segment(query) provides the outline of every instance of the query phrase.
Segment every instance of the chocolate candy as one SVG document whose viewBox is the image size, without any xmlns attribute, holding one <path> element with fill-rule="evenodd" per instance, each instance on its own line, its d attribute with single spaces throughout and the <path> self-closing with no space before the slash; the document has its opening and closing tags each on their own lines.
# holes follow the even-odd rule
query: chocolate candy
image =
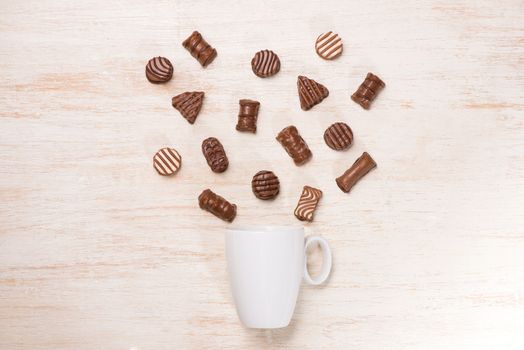
<svg viewBox="0 0 524 350">
<path fill-rule="evenodd" d="M 173 175 L 180 169 L 182 161 L 180 154 L 176 150 L 172 148 L 162 148 L 154 155 L 153 160 L 153 165 L 155 169 L 160 175 L 165 176 L 169 176 Z"/>
<path fill-rule="evenodd" d="M 324 139 L 326 143 L 331 149 L 339 151 L 344 150 L 350 147 L 352 143 L 353 139 L 353 134 L 351 129 L 346 123 L 338 122 L 333 124 L 328 128 L 326 130 L 324 134 Z"/>
<path fill-rule="evenodd" d="M 354 185 L 365 175 L 377 165 L 375 162 L 367 152 L 364 152 L 361 157 L 359 157 L 349 169 L 344 172 L 344 174 L 337 178 L 336 182 L 340 189 L 344 192 L 349 192 Z"/>
<path fill-rule="evenodd" d="M 241 131 L 245 131 L 254 133 L 256 132 L 258 111 L 259 109 L 260 103 L 257 101 L 247 99 L 243 99 L 239 101 L 240 108 L 238 117 L 238 121 L 236 126 L 236 130 Z"/>
<path fill-rule="evenodd" d="M 316 41 L 315 48 L 318 55 L 322 58 L 327 60 L 331 60 L 337 58 L 342 54 L 343 48 L 342 42 L 340 37 L 335 33 L 331 31 L 321 34 Z"/>
<path fill-rule="evenodd" d="M 263 200 L 273 199 L 278 195 L 280 186 L 278 177 L 271 171 L 263 170 L 255 174 L 252 180 L 252 190 L 256 197 Z"/>
<path fill-rule="evenodd" d="M 205 139 L 202 143 L 202 151 L 211 170 L 216 173 L 221 173 L 225 171 L 228 167 L 229 163 L 224 149 L 222 145 L 219 140 L 213 137 Z"/>
<path fill-rule="evenodd" d="M 198 198 L 200 208 L 209 212 L 219 218 L 225 221 L 232 222 L 236 215 L 237 206 L 234 204 L 232 204 L 222 197 L 214 193 L 209 189 L 207 189 L 202 192 Z"/>
<path fill-rule="evenodd" d="M 285 128 L 278 134 L 276 138 L 281 144 L 284 148 L 290 157 L 292 158 L 296 165 L 301 165 L 308 161 L 312 157 L 312 153 L 303 138 L 300 136 L 296 127 L 292 125 Z"/>
<path fill-rule="evenodd" d="M 299 76 L 297 82 L 298 91 L 301 107 L 304 110 L 309 110 L 314 106 L 320 103 L 325 98 L 329 95 L 328 89 L 315 81 L 304 76 Z"/>
<path fill-rule="evenodd" d="M 160 57 L 155 57 L 149 60 L 145 70 L 146 74 L 146 77 L 150 82 L 155 84 L 168 82 L 172 78 L 173 72 L 173 67 L 171 63 L 167 58 L 158 56 Z"/>
<path fill-rule="evenodd" d="M 377 76 L 371 73 L 368 73 L 364 81 L 357 90 L 351 97 L 352 100 L 361 105 L 364 109 L 368 109 L 373 101 L 381 90 L 385 87 L 385 83 Z"/>
<path fill-rule="evenodd" d="M 313 216 L 316 209 L 319 201 L 322 196 L 322 191 L 318 189 L 308 186 L 304 186 L 303 191 L 299 200 L 296 208 L 294 214 L 299 220 L 304 221 L 313 221 Z"/>
<path fill-rule="evenodd" d="M 256 53 L 251 62 L 253 73 L 259 77 L 264 78 L 272 76 L 278 73 L 280 69 L 280 62 L 279 58 L 273 51 L 267 50 L 263 50 Z"/>
<path fill-rule="evenodd" d="M 182 115 L 190 124 L 194 123 L 200 111 L 202 106 L 205 93 L 198 91 L 194 91 L 192 92 L 185 92 L 176 96 L 172 98 L 172 106 L 178 110 Z"/>
<path fill-rule="evenodd" d="M 213 48 L 204 40 L 202 36 L 198 31 L 194 31 L 183 43 L 183 46 L 190 52 L 193 57 L 197 59 L 202 66 L 205 67 L 213 61 L 217 55 L 217 51 Z"/>
</svg>

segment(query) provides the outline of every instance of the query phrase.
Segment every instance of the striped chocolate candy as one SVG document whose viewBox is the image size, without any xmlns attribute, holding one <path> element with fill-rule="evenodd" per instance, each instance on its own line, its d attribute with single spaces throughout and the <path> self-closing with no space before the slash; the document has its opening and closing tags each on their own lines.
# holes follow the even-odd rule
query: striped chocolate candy
<svg viewBox="0 0 524 350">
<path fill-rule="evenodd" d="M 327 60 L 331 60 L 336 58 L 341 55 L 343 50 L 343 46 L 341 38 L 334 32 L 330 31 L 322 34 L 316 40 L 315 48 L 318 55 L 322 58 Z"/>
<path fill-rule="evenodd" d="M 172 78 L 173 72 L 173 67 L 171 63 L 167 58 L 163 57 L 154 57 L 147 62 L 145 73 L 146 71 L 146 77 L 150 82 L 155 84 L 168 82 Z"/>
<path fill-rule="evenodd" d="M 153 161 L 153 165 L 155 169 L 160 175 L 165 176 L 169 176 L 173 175 L 180 169 L 182 160 L 180 155 L 175 149 L 166 147 L 159 150 L 154 156 Z"/>
<path fill-rule="evenodd" d="M 308 186 L 304 186 L 302 194 L 299 200 L 296 208 L 294 214 L 299 220 L 304 221 L 313 221 L 313 216 L 319 201 L 322 196 L 322 191 L 318 189 Z"/>
<path fill-rule="evenodd" d="M 350 147 L 352 143 L 353 139 L 353 134 L 351 129 L 346 123 L 342 122 L 336 122 L 326 129 L 324 135 L 324 139 L 326 143 L 331 149 L 339 151 L 344 150 Z"/>
<path fill-rule="evenodd" d="M 264 200 L 273 199 L 278 195 L 280 186 L 278 177 L 271 171 L 263 170 L 255 174 L 252 180 L 252 190 L 255 196 L 260 199 Z"/>
<path fill-rule="evenodd" d="M 256 53 L 251 62 L 253 73 L 259 77 L 264 78 L 272 76 L 278 73 L 280 69 L 280 62 L 279 58 L 273 51 L 267 50 L 263 50 Z"/>
</svg>

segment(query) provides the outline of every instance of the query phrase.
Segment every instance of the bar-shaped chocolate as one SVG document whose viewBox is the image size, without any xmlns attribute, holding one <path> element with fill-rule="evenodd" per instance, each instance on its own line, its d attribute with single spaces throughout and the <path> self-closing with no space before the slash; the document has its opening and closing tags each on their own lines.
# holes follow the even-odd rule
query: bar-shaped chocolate
<svg viewBox="0 0 524 350">
<path fill-rule="evenodd" d="M 353 164 L 349 169 L 344 172 L 340 177 L 336 178 L 336 182 L 339 188 L 344 192 L 349 192 L 354 185 L 365 175 L 371 170 L 377 166 L 376 162 L 372 158 L 367 152 L 364 152 Z"/>
<path fill-rule="evenodd" d="M 232 222 L 236 216 L 237 209 L 236 205 L 231 203 L 219 195 L 216 194 L 209 189 L 207 189 L 202 192 L 198 198 L 200 208 L 209 212 L 219 218 L 225 221 Z"/>
<path fill-rule="evenodd" d="M 287 127 L 280 131 L 276 138 L 281 144 L 284 148 L 290 157 L 292 158 L 296 165 L 301 165 L 305 163 L 312 157 L 312 153 L 304 140 L 300 135 L 296 127 L 292 125 Z"/>
</svg>

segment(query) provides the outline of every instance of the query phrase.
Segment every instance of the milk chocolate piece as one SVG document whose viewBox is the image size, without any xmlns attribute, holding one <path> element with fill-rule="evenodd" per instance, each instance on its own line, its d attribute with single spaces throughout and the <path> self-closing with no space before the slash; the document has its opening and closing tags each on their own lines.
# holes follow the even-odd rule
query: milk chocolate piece
<svg viewBox="0 0 524 350">
<path fill-rule="evenodd" d="M 278 73 L 280 69 L 280 62 L 279 58 L 273 51 L 267 50 L 263 50 L 256 53 L 251 62 L 253 73 L 259 77 L 264 78 L 272 76 Z"/>
<path fill-rule="evenodd" d="M 300 135 L 296 127 L 292 125 L 285 128 L 278 134 L 276 138 L 281 144 L 284 148 L 290 157 L 292 158 L 296 165 L 301 165 L 308 161 L 312 157 L 312 153 L 304 140 Z"/>
<path fill-rule="evenodd" d="M 256 132 L 258 111 L 259 109 L 260 103 L 257 101 L 247 99 L 243 99 L 239 101 L 240 108 L 236 128 L 239 131 L 243 131 L 255 133 Z"/>
<path fill-rule="evenodd" d="M 172 148 L 161 148 L 154 156 L 153 161 L 153 165 L 155 169 L 160 175 L 165 176 L 170 176 L 175 174 L 180 169 L 182 161 L 180 154 L 176 150 Z"/>
<path fill-rule="evenodd" d="M 221 173 L 225 171 L 228 167 L 229 163 L 224 149 L 222 145 L 219 140 L 213 137 L 205 139 L 202 143 L 202 151 L 211 170 L 216 173 Z"/>
<path fill-rule="evenodd" d="M 318 55 L 322 58 L 327 60 L 331 60 L 336 58 L 341 55 L 343 50 L 343 46 L 341 38 L 334 32 L 330 31 L 322 34 L 316 40 L 315 48 Z"/>
<path fill-rule="evenodd" d="M 304 186 L 303 191 L 299 200 L 296 208 L 294 214 L 299 220 L 304 221 L 313 221 L 313 216 L 322 195 L 322 191 L 318 189 L 308 186 Z"/>
<path fill-rule="evenodd" d="M 263 200 L 273 199 L 278 195 L 280 186 L 278 177 L 271 171 L 263 170 L 254 175 L 252 182 L 252 190 L 256 197 Z"/>
<path fill-rule="evenodd" d="M 368 73 L 364 81 L 357 90 L 351 97 L 352 100 L 359 104 L 365 109 L 369 109 L 371 104 L 374 100 L 380 91 L 385 87 L 385 83 L 377 76 L 371 73 Z"/>
<path fill-rule="evenodd" d="M 176 96 L 172 97 L 172 106 L 179 111 L 182 115 L 190 124 L 194 123 L 201 109 L 203 102 L 204 96 L 205 96 L 204 92 L 196 91 L 191 92 L 185 92 Z"/>
<path fill-rule="evenodd" d="M 217 55 L 217 51 L 213 48 L 204 40 L 202 36 L 198 31 L 194 31 L 183 43 L 183 46 L 190 52 L 193 57 L 197 59 L 202 66 L 205 67 L 213 61 Z"/>
<path fill-rule="evenodd" d="M 171 63 L 167 58 L 158 56 L 160 57 L 155 57 L 149 60 L 145 70 L 146 78 L 152 83 L 156 84 L 168 82 L 172 78 L 173 72 L 173 67 Z"/>
<path fill-rule="evenodd" d="M 234 204 L 232 204 L 222 197 L 214 193 L 209 189 L 207 189 L 202 192 L 198 198 L 200 208 L 205 210 L 209 212 L 219 218 L 225 221 L 232 222 L 236 216 L 237 206 Z"/>
<path fill-rule="evenodd" d="M 337 178 L 336 182 L 340 189 L 344 192 L 349 192 L 354 185 L 365 175 L 377 165 L 375 162 L 367 152 L 364 152 L 361 157 L 359 157 L 349 169 L 344 172 L 344 174 Z"/>
<path fill-rule="evenodd" d="M 297 80 L 297 85 L 301 108 L 306 111 L 310 109 L 314 106 L 320 103 L 324 98 L 328 97 L 329 93 L 327 88 L 321 84 L 315 81 L 304 76 L 299 76 Z"/>
<path fill-rule="evenodd" d="M 350 147 L 352 143 L 353 139 L 353 134 L 351 129 L 346 123 L 340 122 L 336 122 L 326 129 L 324 135 L 324 139 L 326 143 L 331 149 L 339 151 L 344 150 Z"/>
</svg>

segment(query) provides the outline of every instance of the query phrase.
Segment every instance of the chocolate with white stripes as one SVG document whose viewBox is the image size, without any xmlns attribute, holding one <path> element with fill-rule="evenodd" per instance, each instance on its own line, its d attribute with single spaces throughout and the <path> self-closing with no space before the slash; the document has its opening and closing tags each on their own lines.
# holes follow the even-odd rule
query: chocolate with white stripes
<svg viewBox="0 0 524 350">
<path fill-rule="evenodd" d="M 153 160 L 153 165 L 155 169 L 160 175 L 165 176 L 170 176 L 175 174 L 180 168 L 182 163 L 182 159 L 179 153 L 175 149 L 166 147 L 161 149 L 154 155 Z"/>
<path fill-rule="evenodd" d="M 297 218 L 302 221 L 313 221 L 313 217 L 319 201 L 322 196 L 322 191 L 318 189 L 308 186 L 304 186 L 303 191 L 295 209 L 294 213 Z"/>
<path fill-rule="evenodd" d="M 278 73 L 280 69 L 280 62 L 279 58 L 277 54 L 270 50 L 263 50 L 256 53 L 251 62 L 253 73 L 259 77 L 264 78 L 272 76 Z"/>
<path fill-rule="evenodd" d="M 168 82 L 172 78 L 173 72 L 173 67 L 171 63 L 167 58 L 158 56 L 160 57 L 155 57 L 149 60 L 145 70 L 146 78 L 152 83 L 156 84 Z"/>
<path fill-rule="evenodd" d="M 318 55 L 322 58 L 327 60 L 331 60 L 336 58 L 341 55 L 343 50 L 343 46 L 341 38 L 334 32 L 330 31 L 322 34 L 316 40 L 315 48 Z"/>
</svg>

